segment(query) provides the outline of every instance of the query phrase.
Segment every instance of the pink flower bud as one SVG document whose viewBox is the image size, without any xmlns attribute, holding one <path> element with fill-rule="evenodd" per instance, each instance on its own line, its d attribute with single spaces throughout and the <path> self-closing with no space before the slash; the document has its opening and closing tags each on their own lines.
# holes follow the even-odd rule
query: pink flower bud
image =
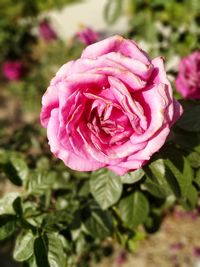
<svg viewBox="0 0 200 267">
<path fill-rule="evenodd" d="M 81 42 L 86 45 L 89 45 L 98 41 L 99 39 L 99 33 L 88 27 L 85 28 L 77 33 L 76 35 Z"/>
<path fill-rule="evenodd" d="M 20 80 L 24 74 L 25 70 L 23 63 L 20 61 L 13 61 L 9 60 L 11 61 L 5 61 L 7 62 L 3 63 L 2 71 L 5 78 L 9 80 Z"/>
<path fill-rule="evenodd" d="M 49 42 L 53 40 L 56 40 L 57 39 L 57 35 L 53 28 L 51 26 L 49 22 L 45 19 L 46 20 L 41 21 L 39 25 L 39 33 L 42 39 L 43 37 L 44 41 Z"/>
</svg>

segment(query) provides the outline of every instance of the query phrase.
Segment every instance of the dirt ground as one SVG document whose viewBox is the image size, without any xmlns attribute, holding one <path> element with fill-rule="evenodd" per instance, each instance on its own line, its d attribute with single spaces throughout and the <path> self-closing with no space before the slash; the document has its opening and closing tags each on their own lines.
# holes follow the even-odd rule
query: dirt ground
<svg viewBox="0 0 200 267">
<path fill-rule="evenodd" d="M 127 255 L 120 255 L 118 250 L 110 259 L 106 259 L 100 264 L 96 267 L 166 267 L 200 267 L 200 215 L 198 211 L 192 212 L 186 212 L 177 207 L 175 211 L 171 214 L 167 216 L 162 225 L 160 231 L 150 236 L 145 240 L 140 243 L 138 251 L 136 253 Z"/>
</svg>

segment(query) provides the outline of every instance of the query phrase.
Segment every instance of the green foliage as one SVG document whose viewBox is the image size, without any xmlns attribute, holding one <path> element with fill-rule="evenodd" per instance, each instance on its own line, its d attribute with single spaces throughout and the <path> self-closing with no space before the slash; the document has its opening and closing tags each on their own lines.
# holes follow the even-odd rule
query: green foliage
<svg viewBox="0 0 200 267">
<path fill-rule="evenodd" d="M 123 184 L 130 184 L 138 182 L 139 180 L 143 178 L 144 174 L 144 173 L 143 169 L 139 169 L 134 171 L 124 174 L 126 175 L 121 176 L 121 180 Z"/>
<path fill-rule="evenodd" d="M 113 228 L 112 218 L 110 212 L 106 211 L 103 211 L 95 202 L 91 202 L 87 207 L 85 210 L 85 215 L 83 216 L 87 218 L 86 219 L 84 223 L 84 226 L 87 232 L 94 238 L 98 238 L 102 240 L 104 240 L 107 236 L 111 236 L 113 232 L 114 229 Z"/>
<path fill-rule="evenodd" d="M 121 12 L 122 6 L 122 1 L 124 0 L 111 0 L 107 2 L 104 10 L 104 17 L 107 22 L 107 23 L 111 24 L 115 22 L 118 18 Z"/>
<path fill-rule="evenodd" d="M 35 238 L 32 232 L 31 231 L 27 231 L 23 233 L 22 233 L 17 237 L 15 247 L 14 249 L 13 256 L 16 261 L 22 262 L 28 260 L 33 254 L 33 249 Z"/>
<path fill-rule="evenodd" d="M 3 240 L 11 236 L 16 230 L 16 218 L 15 216 L 4 214 L 6 215 L 1 215 L 0 218 L 0 240 Z"/>
<path fill-rule="evenodd" d="M 200 6 L 197 0 L 186 0 L 180 1 L 176 0 L 164 1 L 151 0 L 143 1 L 126 0 L 120 1 L 112 1 L 108 0 L 104 12 L 105 19 L 109 23 L 115 23 L 121 15 L 128 15 L 129 23 L 129 32 L 127 36 L 137 41 L 143 40 L 147 45 L 150 54 L 154 57 L 160 54 L 167 57 L 168 61 L 176 55 L 182 56 L 187 55 L 191 51 L 199 49 L 199 41 L 200 35 L 199 22 Z"/>
<path fill-rule="evenodd" d="M 93 196 L 102 208 L 103 209 L 105 209 L 111 206 L 116 203 L 119 199 L 121 195 L 122 191 L 122 184 L 120 176 L 117 175 L 110 171 L 106 169 L 100 169 L 92 174 L 91 178 L 90 183 L 91 192 Z"/>
<path fill-rule="evenodd" d="M 196 105 L 188 108 L 187 112 L 184 112 L 183 116 L 180 119 L 177 124 L 180 128 L 190 132 L 200 132 L 200 121 L 197 119 L 200 113 L 200 105 Z"/>
<path fill-rule="evenodd" d="M 55 0 L 57 1 L 49 0 L 31 0 L 27 1 L 19 0 L 15 1 L 11 0 L 1 0 L 0 7 L 0 16 L 9 16 L 13 19 L 17 18 L 18 17 L 32 17 L 36 16 L 41 12 L 55 8 L 59 9 L 63 7 L 65 5 L 77 2 L 82 0 Z"/>
<path fill-rule="evenodd" d="M 134 229 L 139 225 L 143 223 L 144 223 L 147 218 L 149 210 L 149 206 L 148 201 L 143 193 L 139 192 L 140 191 L 135 191 L 121 200 L 119 204 L 120 215 L 127 228 Z"/>
</svg>

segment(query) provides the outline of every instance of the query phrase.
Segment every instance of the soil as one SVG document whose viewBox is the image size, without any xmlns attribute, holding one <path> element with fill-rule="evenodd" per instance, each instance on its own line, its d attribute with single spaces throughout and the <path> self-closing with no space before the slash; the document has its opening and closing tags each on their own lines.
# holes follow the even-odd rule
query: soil
<svg viewBox="0 0 200 267">
<path fill-rule="evenodd" d="M 132 254 L 128 254 L 122 261 L 124 262 L 119 263 L 120 254 L 119 249 L 116 251 L 112 258 L 103 260 L 104 261 L 95 267 L 166 267 L 200 267 L 200 216 L 198 212 L 186 212 L 177 207 L 173 213 L 168 215 L 165 219 L 161 227 L 160 231 L 152 235 L 149 235 L 147 239 L 141 242 L 138 249 L 136 253 Z"/>
</svg>

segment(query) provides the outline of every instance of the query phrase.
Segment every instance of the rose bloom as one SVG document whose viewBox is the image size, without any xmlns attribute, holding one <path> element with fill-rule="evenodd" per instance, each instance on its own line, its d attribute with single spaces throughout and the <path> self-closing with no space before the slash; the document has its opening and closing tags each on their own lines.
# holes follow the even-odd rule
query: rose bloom
<svg viewBox="0 0 200 267">
<path fill-rule="evenodd" d="M 200 51 L 197 51 L 182 59 L 179 65 L 179 72 L 176 81 L 176 85 L 177 89 L 184 98 L 191 99 L 200 99 Z"/>
<path fill-rule="evenodd" d="M 44 19 L 46 20 L 41 21 L 39 25 L 39 33 L 42 38 L 47 42 L 49 42 L 53 40 L 56 40 L 57 39 L 57 35 L 56 33 L 48 21 L 49 20 Z"/>
<path fill-rule="evenodd" d="M 2 70 L 4 77 L 9 80 L 16 80 L 16 81 L 21 79 L 24 74 L 25 69 L 23 63 L 20 61 L 14 61 L 10 60 L 3 63 Z"/>
<path fill-rule="evenodd" d="M 95 31 L 88 27 L 85 28 L 77 33 L 76 35 L 81 42 L 86 45 L 89 45 L 98 41 L 99 39 L 99 33 Z"/>
<path fill-rule="evenodd" d="M 170 131 L 170 127 L 178 119 L 182 112 L 181 106 L 172 96 L 172 90 L 163 65 L 163 59 L 159 57 L 152 60 L 140 49 L 134 41 L 124 39 L 120 36 L 114 36 L 89 46 L 82 52 L 81 58 L 75 61 L 71 61 L 61 67 L 51 82 L 42 99 L 41 124 L 47 129 L 47 134 L 51 150 L 55 156 L 63 160 L 66 165 L 72 169 L 82 171 L 92 171 L 105 167 L 120 175 L 132 170 L 139 168 L 146 163 L 155 152 L 159 150 L 164 143 Z"/>
</svg>

